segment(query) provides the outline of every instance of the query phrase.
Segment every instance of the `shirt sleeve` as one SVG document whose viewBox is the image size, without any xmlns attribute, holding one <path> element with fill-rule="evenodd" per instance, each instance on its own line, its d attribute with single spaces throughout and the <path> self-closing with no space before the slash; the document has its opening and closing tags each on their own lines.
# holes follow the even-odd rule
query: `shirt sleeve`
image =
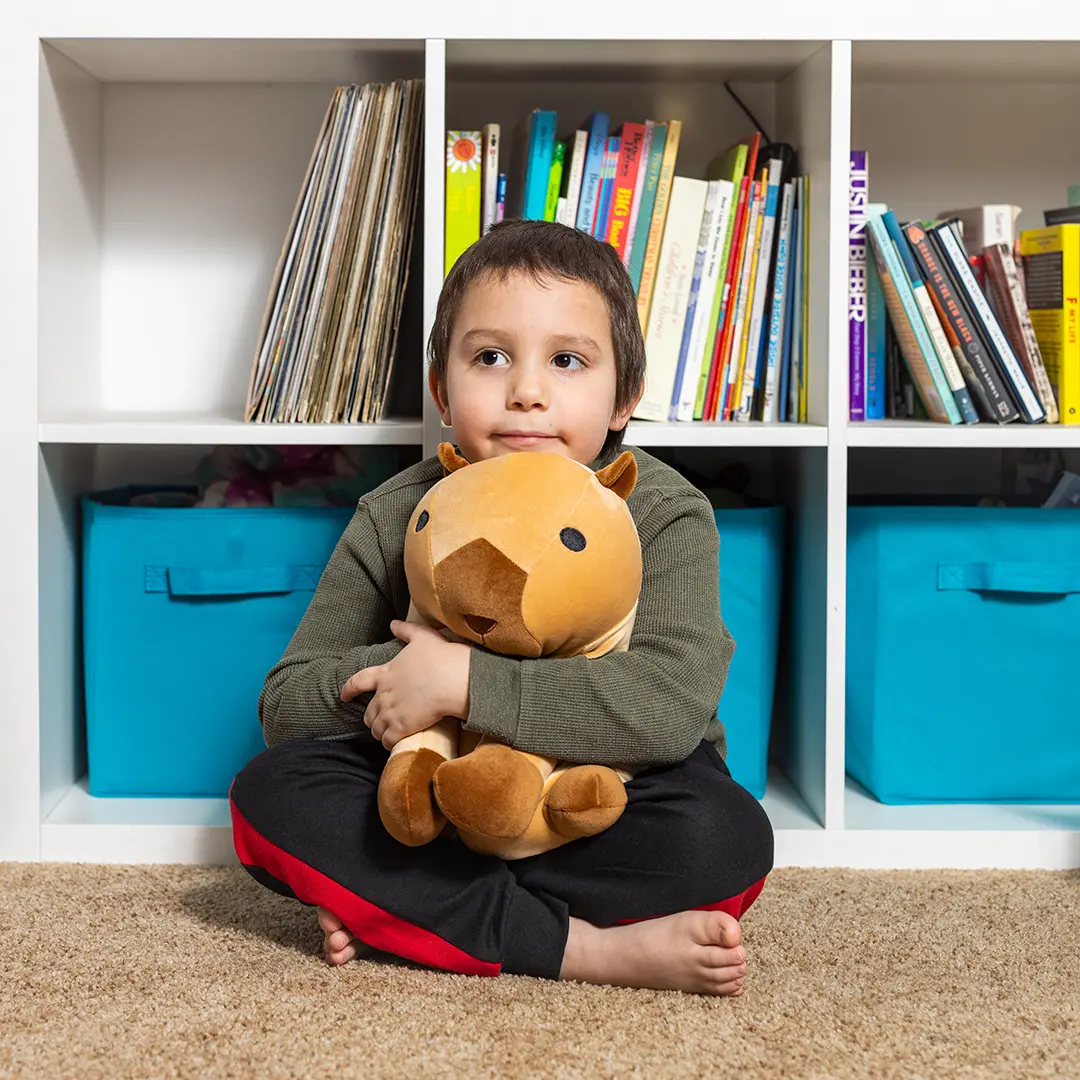
<svg viewBox="0 0 1080 1080">
<path fill-rule="evenodd" d="M 734 641 L 721 618 L 719 599 L 719 538 L 712 509 L 704 495 L 697 491 L 658 498 L 638 526 L 642 546 L 643 582 L 629 650 L 597 658 L 513 658 L 474 648 L 470 666 L 470 711 L 464 727 L 490 735 L 516 748 L 569 761 L 641 767 L 682 761 L 698 745 L 716 711 L 734 650 Z"/>
<path fill-rule="evenodd" d="M 362 718 L 372 693 L 364 693 L 346 704 L 340 700 L 340 691 L 345 682 L 360 669 L 389 662 L 405 645 L 395 637 L 387 641 L 390 621 L 398 616 L 389 587 L 386 560 L 367 504 L 361 503 L 331 555 L 310 603 L 281 660 L 268 673 L 257 705 L 267 747 L 295 737 L 336 738 L 362 737 L 373 739 Z"/>
</svg>

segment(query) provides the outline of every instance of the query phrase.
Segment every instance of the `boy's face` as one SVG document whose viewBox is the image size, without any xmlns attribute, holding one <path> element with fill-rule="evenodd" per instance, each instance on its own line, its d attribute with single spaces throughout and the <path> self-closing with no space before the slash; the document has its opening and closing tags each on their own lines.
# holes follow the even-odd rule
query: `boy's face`
<svg viewBox="0 0 1080 1080">
<path fill-rule="evenodd" d="M 526 274 L 514 273 L 501 280 L 489 276 L 473 282 L 464 295 L 451 336 L 445 384 L 440 388 L 432 370 L 430 389 L 463 455 L 472 462 L 520 451 L 540 451 L 561 454 L 588 465 L 599 455 L 609 431 L 623 428 L 636 405 L 636 399 L 621 414 L 615 415 L 616 363 L 607 308 L 599 291 L 583 282 L 546 279 L 539 284 Z"/>
</svg>

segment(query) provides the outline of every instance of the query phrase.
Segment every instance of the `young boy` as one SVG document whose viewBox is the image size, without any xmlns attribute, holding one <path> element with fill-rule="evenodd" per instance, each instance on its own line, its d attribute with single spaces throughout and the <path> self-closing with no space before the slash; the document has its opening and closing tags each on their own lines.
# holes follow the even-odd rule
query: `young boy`
<svg viewBox="0 0 1080 1080">
<path fill-rule="evenodd" d="M 430 966 L 471 974 L 515 973 L 596 983 L 740 995 L 747 967 L 739 922 L 772 868 L 773 833 L 760 803 L 727 772 L 724 729 L 715 714 L 735 644 L 721 620 L 718 599 L 718 534 L 705 496 L 673 469 L 632 447 L 640 474 L 628 501 L 642 543 L 643 587 L 629 651 L 592 659 L 514 659 L 450 639 L 433 629 L 405 623 L 409 600 L 402 560 L 405 525 L 418 500 L 444 473 L 435 456 L 407 469 L 362 499 L 284 656 L 268 675 L 259 705 L 267 747 L 236 776 L 230 795 L 236 851 L 250 875 L 270 889 L 318 908 L 328 962 L 342 964 L 356 955 L 356 941 Z M 643 389 L 645 357 L 633 288 L 614 249 L 570 227 L 514 219 L 495 226 L 459 258 L 444 284 L 429 345 L 431 392 L 461 454 L 471 462 L 515 452 L 557 452 L 597 469 L 619 454 L 624 430 Z M 449 838 L 413 849 L 390 838 L 379 820 L 375 792 L 390 746 L 448 714 L 519 749 L 577 762 L 635 766 L 624 814 L 610 829 L 531 858 L 507 862 L 474 853 Z"/>
</svg>

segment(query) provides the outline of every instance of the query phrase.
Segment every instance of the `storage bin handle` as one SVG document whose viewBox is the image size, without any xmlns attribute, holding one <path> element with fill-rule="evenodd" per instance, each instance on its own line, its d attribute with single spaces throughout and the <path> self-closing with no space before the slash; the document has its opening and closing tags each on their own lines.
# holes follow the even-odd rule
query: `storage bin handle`
<svg viewBox="0 0 1080 1080">
<path fill-rule="evenodd" d="M 1051 564 L 1035 562 L 971 562 L 971 563 L 938 564 L 937 587 L 939 591 L 986 591 L 1062 595 L 1080 592 L 1080 564 Z"/>
<path fill-rule="evenodd" d="M 254 567 L 214 568 L 145 566 L 145 591 L 149 593 L 166 592 L 172 596 L 189 597 L 237 596 L 287 593 L 297 591 L 314 591 L 324 567 L 316 565 L 275 565 Z"/>
</svg>

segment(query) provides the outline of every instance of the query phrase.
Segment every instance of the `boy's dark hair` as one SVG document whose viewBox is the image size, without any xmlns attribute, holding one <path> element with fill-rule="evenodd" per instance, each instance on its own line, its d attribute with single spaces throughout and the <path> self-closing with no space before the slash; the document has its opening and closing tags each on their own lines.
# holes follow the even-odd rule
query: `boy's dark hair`
<svg viewBox="0 0 1080 1080">
<path fill-rule="evenodd" d="M 428 342 L 428 360 L 441 385 L 445 385 L 446 366 L 454 323 L 467 288 L 486 273 L 502 279 L 514 272 L 529 274 L 537 281 L 547 278 L 585 282 L 598 290 L 607 307 L 616 363 L 615 412 L 631 404 L 642 384 L 645 370 L 645 348 L 632 283 L 615 248 L 580 230 L 559 223 L 512 218 L 496 224 L 459 257 L 446 278 L 438 300 L 434 323 Z M 626 430 L 609 431 L 600 456 L 606 457 L 620 450 Z"/>
</svg>

